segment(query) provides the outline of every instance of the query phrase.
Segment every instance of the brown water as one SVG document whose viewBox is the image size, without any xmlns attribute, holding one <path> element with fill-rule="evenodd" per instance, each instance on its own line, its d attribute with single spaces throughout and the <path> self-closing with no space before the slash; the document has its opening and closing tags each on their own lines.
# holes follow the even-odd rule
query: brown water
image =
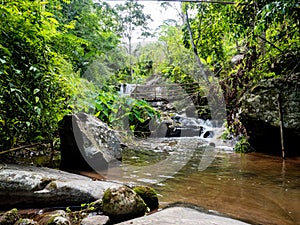
<svg viewBox="0 0 300 225">
<path fill-rule="evenodd" d="M 166 205 L 172 202 L 177 201 L 192 203 L 210 210 L 215 210 L 237 218 L 245 219 L 255 224 L 300 224 L 300 158 L 296 159 L 288 159 L 283 163 L 280 157 L 268 156 L 256 153 L 252 153 L 247 155 L 233 154 L 228 154 L 220 155 L 205 171 L 200 172 L 190 167 L 181 171 L 172 179 L 168 179 L 163 186 L 157 186 L 156 188 L 160 194 L 160 201 L 161 205 Z"/>
<path fill-rule="evenodd" d="M 241 154 L 220 150 L 211 155 L 206 155 L 208 161 L 212 159 L 207 168 L 199 171 L 199 163 L 205 155 L 202 140 L 182 138 L 178 139 L 157 139 L 143 143 L 139 143 L 140 149 L 134 151 L 130 150 L 124 152 L 121 168 L 123 172 L 117 171 L 116 176 L 117 180 L 134 184 L 139 183 L 151 185 L 156 189 L 159 195 L 160 208 L 175 202 L 191 203 L 209 210 L 217 211 L 253 224 L 300 225 L 300 158 L 289 158 L 284 161 L 279 157 L 257 153 Z M 82 173 L 97 179 L 105 179 L 105 177 L 96 173 Z M 153 144 L 150 150 L 142 150 Z M 126 167 L 129 165 L 134 167 Z"/>
<path fill-rule="evenodd" d="M 257 153 L 241 154 L 225 151 L 218 152 L 211 164 L 203 171 L 198 171 L 199 159 L 202 153 L 199 151 L 173 176 L 166 176 L 166 179 L 155 185 L 151 176 L 151 169 L 144 175 L 146 179 L 139 179 L 154 187 L 159 193 L 160 204 L 162 208 L 170 203 L 179 202 L 191 203 L 204 208 L 220 212 L 228 215 L 232 217 L 244 220 L 254 224 L 272 224 L 281 225 L 300 224 L 300 158 L 287 159 L 285 162 L 279 157 L 266 155 Z M 147 164 L 151 164 L 151 155 L 146 157 Z M 129 163 L 131 158 L 125 158 L 124 162 Z M 134 157 L 135 164 L 137 159 L 142 156 Z M 155 159 L 157 162 L 157 155 Z"/>
</svg>

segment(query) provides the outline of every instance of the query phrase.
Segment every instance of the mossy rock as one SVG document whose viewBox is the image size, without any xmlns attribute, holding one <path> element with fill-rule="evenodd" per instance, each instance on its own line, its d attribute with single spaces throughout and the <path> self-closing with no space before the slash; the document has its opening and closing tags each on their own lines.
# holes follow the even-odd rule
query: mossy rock
<svg viewBox="0 0 300 225">
<path fill-rule="evenodd" d="M 111 221 L 115 223 L 116 222 L 127 220 L 145 215 L 147 208 L 146 204 L 140 196 L 133 190 L 126 186 L 122 186 L 120 187 L 114 187 L 110 188 L 105 191 L 102 199 L 102 203 L 103 213 L 108 216 L 109 216 Z"/>
<path fill-rule="evenodd" d="M 40 219 L 39 218 L 38 224 L 45 225 L 69 225 L 70 223 L 68 216 L 67 218 L 67 213 L 63 210 L 56 210 L 51 212 L 43 214 Z"/>
<path fill-rule="evenodd" d="M 147 207 L 149 207 L 150 211 L 157 209 L 158 209 L 159 205 L 159 203 L 157 193 L 154 189 L 148 186 L 137 186 L 132 189 L 144 200 L 145 204 L 146 202 Z"/>
<path fill-rule="evenodd" d="M 19 220 L 19 217 L 18 210 L 15 208 L 3 214 L 0 218 L 0 225 L 12 225 Z"/>
<path fill-rule="evenodd" d="M 22 218 L 18 220 L 14 225 L 37 225 L 38 223 L 32 219 L 25 218 L 25 219 Z"/>
</svg>

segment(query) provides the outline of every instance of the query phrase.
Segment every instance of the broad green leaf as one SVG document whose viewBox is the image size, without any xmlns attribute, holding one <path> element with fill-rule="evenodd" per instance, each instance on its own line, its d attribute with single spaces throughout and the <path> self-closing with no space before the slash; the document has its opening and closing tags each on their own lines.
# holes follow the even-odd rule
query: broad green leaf
<svg viewBox="0 0 300 225">
<path fill-rule="evenodd" d="M 39 91 L 40 93 L 40 89 L 36 89 L 38 88 L 34 89 L 33 95 L 34 93 L 34 95 L 38 93 Z"/>
</svg>

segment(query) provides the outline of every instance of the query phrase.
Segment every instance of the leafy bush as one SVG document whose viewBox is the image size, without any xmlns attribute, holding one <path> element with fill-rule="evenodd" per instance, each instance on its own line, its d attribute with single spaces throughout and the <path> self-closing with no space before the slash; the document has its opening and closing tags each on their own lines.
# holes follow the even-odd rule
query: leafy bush
<svg viewBox="0 0 300 225">
<path fill-rule="evenodd" d="M 127 66 L 120 69 L 116 72 L 115 77 L 119 82 L 126 83 L 140 83 L 143 81 L 152 74 L 153 70 L 153 62 L 150 60 L 145 60 L 147 61 L 143 61 L 133 64 L 132 67 L 132 71 L 133 73 L 131 78 L 131 71 L 130 66 Z"/>
<path fill-rule="evenodd" d="M 43 7 L 40 2 L 34 1 L 19 0 L 17 1 L 2 1 L 0 8 L 0 33 L 1 37 L 0 42 L 0 105 L 0 149 L 7 149 L 16 145 L 38 141 L 42 140 L 47 141 L 51 141 L 57 128 L 57 123 L 68 110 L 68 101 L 73 92 L 71 86 L 68 82 L 74 78 L 70 64 L 64 60 L 62 56 L 52 51 L 50 43 L 58 33 L 56 29 L 56 21 L 51 14 L 43 10 Z"/>
<path fill-rule="evenodd" d="M 139 136 L 137 132 L 143 132 L 142 128 L 147 125 L 151 119 L 158 118 L 160 117 L 160 113 L 152 107 L 144 100 L 139 100 L 128 97 L 122 97 L 115 93 L 101 91 L 98 96 L 95 102 L 96 116 L 101 120 L 116 129 L 127 130 L 129 129 L 133 132 Z"/>
<path fill-rule="evenodd" d="M 249 142 L 248 143 L 248 139 L 244 136 L 242 136 L 236 144 L 234 148 L 234 151 L 240 153 L 247 153 L 252 151 L 252 149 Z"/>
</svg>

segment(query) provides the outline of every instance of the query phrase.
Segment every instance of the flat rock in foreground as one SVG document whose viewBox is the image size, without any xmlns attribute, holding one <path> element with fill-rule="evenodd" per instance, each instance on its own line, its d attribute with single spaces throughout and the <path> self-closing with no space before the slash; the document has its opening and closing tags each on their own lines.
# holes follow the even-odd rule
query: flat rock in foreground
<svg viewBox="0 0 300 225">
<path fill-rule="evenodd" d="M 28 166 L 16 165 L 9 164 L 4 168 L 0 170 L 0 208 L 5 209 L 13 207 L 20 207 L 22 208 L 32 206 L 37 207 L 60 206 L 66 206 L 79 205 L 83 203 L 94 201 L 102 198 L 104 191 L 108 188 L 115 186 L 119 186 L 119 184 L 103 181 L 94 181 L 91 179 L 83 176 L 49 168 Z"/>
<path fill-rule="evenodd" d="M 247 225 L 248 223 L 243 222 L 229 218 L 210 214 L 205 213 L 191 208 L 181 207 L 170 207 L 172 208 L 167 208 L 159 212 L 150 215 L 119 223 L 119 225 L 153 225 L 151 224 L 160 225 L 216 225 L 214 224 L 223 225 Z"/>
</svg>

